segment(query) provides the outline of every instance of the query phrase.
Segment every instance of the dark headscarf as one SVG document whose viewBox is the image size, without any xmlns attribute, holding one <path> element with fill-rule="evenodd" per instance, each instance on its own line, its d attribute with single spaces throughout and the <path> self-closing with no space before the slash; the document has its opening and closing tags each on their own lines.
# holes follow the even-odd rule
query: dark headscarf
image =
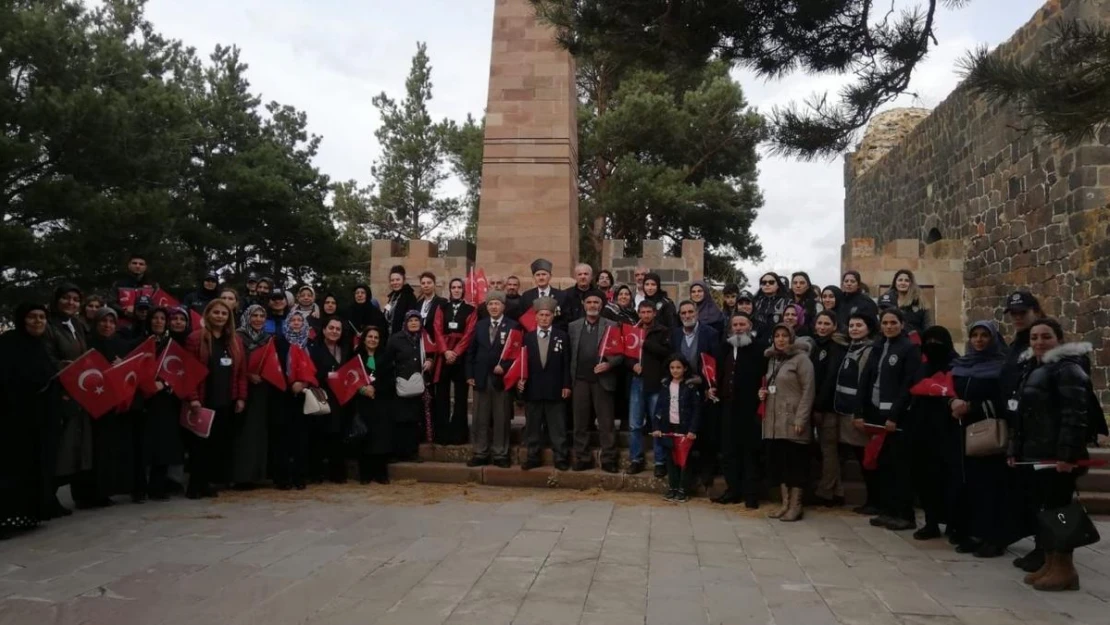
<svg viewBox="0 0 1110 625">
<path fill-rule="evenodd" d="M 957 358 L 953 363 L 952 372 L 954 376 L 985 379 L 996 379 L 1000 377 L 1007 357 L 1007 350 L 1000 334 L 994 322 L 984 320 L 973 323 L 968 330 L 968 336 L 977 328 L 985 328 L 992 334 L 991 343 L 986 349 L 979 351 L 973 350 L 970 339 L 967 344 L 965 355 Z"/>
<path fill-rule="evenodd" d="M 97 311 L 88 339 L 89 346 L 99 352 L 110 362 L 114 361 L 117 357 L 123 358 L 129 351 L 127 341 L 120 337 L 118 331 L 110 336 L 104 338 L 99 331 L 99 325 L 102 320 L 110 316 L 118 320 L 118 315 L 112 308 L 104 307 Z"/>
<path fill-rule="evenodd" d="M 724 323 L 725 318 L 723 313 L 712 298 L 711 292 L 706 282 L 700 280 L 691 283 L 691 289 L 695 286 L 700 286 L 703 290 L 705 294 L 703 300 L 695 304 L 697 308 L 698 322 L 710 326 Z"/>
<path fill-rule="evenodd" d="M 933 326 L 923 331 L 921 337 L 922 343 L 921 348 L 926 360 L 924 367 L 926 375 L 942 371 L 947 371 L 951 368 L 951 364 L 958 355 L 954 349 L 954 342 L 949 331 L 941 326 Z"/>
<path fill-rule="evenodd" d="M 402 325 L 402 330 L 411 337 L 419 334 L 423 329 L 423 319 L 419 310 L 411 310 L 405 313 Z M 420 330 L 414 333 L 408 330 L 408 321 L 414 317 L 419 318 L 422 322 Z"/>
<path fill-rule="evenodd" d="M 188 310 L 183 307 L 180 306 L 167 310 L 167 332 L 172 339 L 184 346 L 187 339 L 193 330 L 192 325 L 192 320 Z M 182 332 L 175 332 L 170 329 L 170 324 L 171 318 L 175 315 L 179 315 L 184 316 L 186 323 L 186 329 Z"/>
<path fill-rule="evenodd" d="M 67 319 L 71 317 L 65 317 L 58 308 L 57 301 L 64 295 L 72 292 L 77 294 L 83 300 L 83 295 L 81 290 L 76 284 L 70 283 L 64 283 L 55 289 L 48 311 L 51 316 Z M 83 313 L 83 302 L 77 312 L 74 318 L 80 317 Z"/>
<path fill-rule="evenodd" d="M 37 392 L 46 387 L 57 372 L 57 367 L 50 356 L 43 336 L 34 337 L 27 333 L 25 319 L 30 312 L 37 310 L 49 315 L 48 307 L 35 303 L 25 302 L 16 307 L 14 314 L 15 328 L 0 336 L 0 388 L 4 388 L 5 393 Z M 24 417 L 30 415 L 10 415 L 14 417 Z"/>
</svg>

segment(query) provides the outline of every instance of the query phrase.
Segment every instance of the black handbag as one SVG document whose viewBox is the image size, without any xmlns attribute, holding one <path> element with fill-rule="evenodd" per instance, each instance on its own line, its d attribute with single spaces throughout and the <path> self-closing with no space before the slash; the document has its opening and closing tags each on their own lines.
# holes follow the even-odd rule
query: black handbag
<svg viewBox="0 0 1110 625">
<path fill-rule="evenodd" d="M 1041 511 L 1037 516 L 1040 529 L 1040 544 L 1046 551 L 1057 552 L 1069 552 L 1075 549 L 1099 542 L 1100 534 L 1082 504 L 1076 500 L 1065 506 Z"/>
</svg>

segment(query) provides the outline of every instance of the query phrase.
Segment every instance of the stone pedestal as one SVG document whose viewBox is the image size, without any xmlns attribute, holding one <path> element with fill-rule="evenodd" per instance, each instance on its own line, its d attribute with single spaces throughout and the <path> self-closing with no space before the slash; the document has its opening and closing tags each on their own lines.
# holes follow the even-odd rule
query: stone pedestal
<svg viewBox="0 0 1110 625">
<path fill-rule="evenodd" d="M 489 274 L 525 273 L 531 260 L 541 256 L 553 262 L 555 275 L 570 275 L 577 260 L 578 240 L 577 143 L 575 67 L 572 57 L 556 43 L 553 30 L 538 22 L 528 0 L 496 0 L 486 119 L 481 193 L 477 234 L 477 264 Z"/>
</svg>

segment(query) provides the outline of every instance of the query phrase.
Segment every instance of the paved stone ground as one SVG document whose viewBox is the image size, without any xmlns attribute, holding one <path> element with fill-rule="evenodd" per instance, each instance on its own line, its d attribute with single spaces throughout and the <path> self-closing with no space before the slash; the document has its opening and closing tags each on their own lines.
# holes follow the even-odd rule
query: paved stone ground
<svg viewBox="0 0 1110 625">
<path fill-rule="evenodd" d="M 1078 554 L 1084 590 L 1077 593 L 1043 594 L 1024 587 L 1008 558 L 983 561 L 953 553 L 941 540 L 920 545 L 904 535 L 871 528 L 862 517 L 840 513 L 812 513 L 801 523 L 787 524 L 700 503 L 679 506 L 619 493 L 577 495 L 561 500 L 550 491 L 498 490 L 481 487 L 444 487 L 405 505 L 350 485 L 323 497 L 310 491 L 299 500 L 270 491 L 200 503 L 182 500 L 141 506 L 122 504 L 106 510 L 79 514 L 0 545 L 0 623 L 26 625 L 309 624 L 313 625 L 422 624 L 605 624 L 947 625 L 1110 624 L 1110 540 Z"/>
</svg>

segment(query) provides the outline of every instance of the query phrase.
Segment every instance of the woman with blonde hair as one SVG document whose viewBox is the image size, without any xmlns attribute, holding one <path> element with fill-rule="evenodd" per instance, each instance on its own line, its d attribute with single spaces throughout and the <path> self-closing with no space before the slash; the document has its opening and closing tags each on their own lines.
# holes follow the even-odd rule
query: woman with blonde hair
<svg viewBox="0 0 1110 625">
<path fill-rule="evenodd" d="M 224 300 L 214 299 L 205 306 L 203 315 L 204 327 L 194 331 L 187 340 L 186 347 L 208 370 L 208 374 L 187 397 L 190 412 L 196 413 L 202 408 L 209 408 L 215 412 L 209 437 L 191 436 L 189 466 L 190 477 L 186 496 L 192 499 L 217 496 L 212 482 L 227 482 L 230 473 L 233 438 L 231 428 L 233 415 L 244 412 L 248 393 L 247 382 L 246 350 L 235 331 L 231 308 Z"/>
<path fill-rule="evenodd" d="M 920 288 L 912 271 L 905 268 L 895 273 L 892 288 L 888 291 L 890 298 L 902 312 L 905 319 L 906 332 L 911 333 L 915 332 L 919 335 L 932 325 L 929 310 L 926 306 Z"/>
</svg>

